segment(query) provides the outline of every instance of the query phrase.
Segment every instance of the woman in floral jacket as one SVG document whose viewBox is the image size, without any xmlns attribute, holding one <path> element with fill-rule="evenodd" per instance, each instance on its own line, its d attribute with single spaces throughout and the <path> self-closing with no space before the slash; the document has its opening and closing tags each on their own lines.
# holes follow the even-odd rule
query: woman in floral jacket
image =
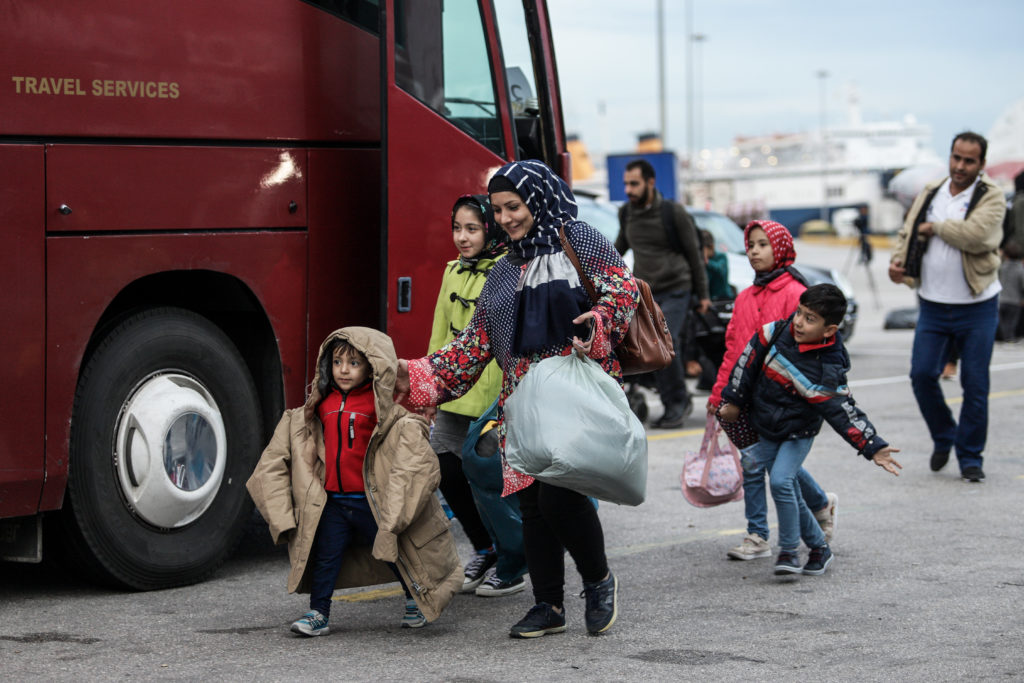
<svg viewBox="0 0 1024 683">
<path fill-rule="evenodd" d="M 431 406 L 461 396 L 473 385 L 490 359 L 496 359 L 503 372 L 499 417 L 505 495 L 518 494 L 521 509 L 528 566 L 536 604 L 510 631 L 512 637 L 527 638 L 565 631 L 563 551 L 568 550 L 582 578 L 586 597 L 585 622 L 592 635 L 608 630 L 616 618 L 617 579 L 607 566 L 602 527 L 595 507 L 583 494 L 544 483 L 509 468 L 504 458 L 503 404 L 533 363 L 551 356 L 568 355 L 575 348 L 596 361 L 613 377 L 620 377 L 620 366 L 612 350 L 622 339 L 638 302 L 637 283 L 611 244 L 588 224 L 576 220 L 577 208 L 569 186 L 541 161 L 521 161 L 504 165 L 490 181 L 488 190 L 496 221 L 511 238 L 510 254 L 494 265 L 479 297 L 473 318 L 459 336 L 430 356 L 400 363 L 396 391 L 401 395 L 408 391 L 411 406 Z M 585 271 L 600 297 L 592 304 L 571 262 L 562 249 L 558 232 L 562 226 Z"/>
</svg>

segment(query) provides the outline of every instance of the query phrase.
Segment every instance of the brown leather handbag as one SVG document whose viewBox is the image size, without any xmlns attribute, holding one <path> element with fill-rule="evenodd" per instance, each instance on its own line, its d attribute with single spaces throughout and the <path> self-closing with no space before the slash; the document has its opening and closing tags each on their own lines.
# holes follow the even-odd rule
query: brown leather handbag
<svg viewBox="0 0 1024 683">
<path fill-rule="evenodd" d="M 626 334 L 622 341 L 615 349 L 616 356 L 620 363 L 622 375 L 638 374 L 663 369 L 670 364 L 675 355 L 672 339 L 666 320 L 660 308 L 653 298 L 649 285 L 641 279 L 634 276 L 640 295 L 634 315 L 628 326 Z M 599 298 L 592 282 L 585 274 L 581 267 L 578 257 L 568 240 L 563 226 L 559 230 L 559 236 L 564 251 L 574 266 L 592 301 L 596 303 Z"/>
</svg>

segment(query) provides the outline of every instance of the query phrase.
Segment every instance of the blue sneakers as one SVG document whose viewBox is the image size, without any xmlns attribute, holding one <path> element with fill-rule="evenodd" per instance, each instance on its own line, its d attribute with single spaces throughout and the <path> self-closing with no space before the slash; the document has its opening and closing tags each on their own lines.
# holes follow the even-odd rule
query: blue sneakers
<svg viewBox="0 0 1024 683">
<path fill-rule="evenodd" d="M 329 633 L 328 618 L 316 610 L 312 610 L 291 624 L 291 631 L 298 634 L 310 637 L 326 635 Z"/>
<path fill-rule="evenodd" d="M 804 566 L 802 572 L 803 574 L 816 576 L 824 574 L 834 558 L 829 546 L 827 544 L 819 548 L 815 548 L 811 549 L 808 561 Z"/>
<path fill-rule="evenodd" d="M 418 607 L 414 599 L 407 597 L 405 605 L 405 610 L 401 625 L 402 628 L 419 628 L 425 626 L 428 622 Z"/>
<path fill-rule="evenodd" d="M 775 575 L 796 574 L 801 574 L 803 571 L 799 561 L 798 553 L 787 551 L 780 551 L 777 558 L 774 568 Z"/>
</svg>

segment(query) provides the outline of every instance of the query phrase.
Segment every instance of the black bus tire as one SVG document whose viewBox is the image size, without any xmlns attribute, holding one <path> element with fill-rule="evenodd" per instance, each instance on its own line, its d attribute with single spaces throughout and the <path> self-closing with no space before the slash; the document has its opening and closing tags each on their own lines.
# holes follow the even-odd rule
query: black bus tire
<svg viewBox="0 0 1024 683">
<path fill-rule="evenodd" d="M 134 314 L 112 329 L 99 344 L 80 376 L 74 402 L 69 453 L 69 474 L 63 519 L 73 553 L 95 577 L 106 583 L 138 590 L 158 589 L 200 582 L 219 567 L 235 547 L 253 506 L 244 486 L 260 453 L 263 432 L 258 394 L 246 364 L 230 339 L 208 319 L 182 308 L 155 308 Z M 188 384 L 189 395 L 212 398 L 224 443 L 218 437 L 215 460 L 225 461 L 218 477 L 210 477 L 205 509 L 183 523 L 154 523 L 138 511 L 145 508 L 145 498 L 132 502 L 129 483 L 135 480 L 124 476 L 125 454 L 117 448 L 118 432 L 132 401 L 170 411 L 160 400 L 148 404 L 140 397 L 140 388 L 155 382 L 167 383 L 171 377 Z M 171 489 L 172 475 L 150 468 L 145 476 L 163 476 L 162 487 Z"/>
</svg>

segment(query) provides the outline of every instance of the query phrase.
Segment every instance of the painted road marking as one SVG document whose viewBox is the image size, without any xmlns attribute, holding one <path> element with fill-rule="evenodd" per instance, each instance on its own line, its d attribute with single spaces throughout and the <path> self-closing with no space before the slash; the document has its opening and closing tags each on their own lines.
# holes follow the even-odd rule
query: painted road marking
<svg viewBox="0 0 1024 683">
<path fill-rule="evenodd" d="M 665 432 L 647 436 L 647 441 L 649 442 L 681 438 L 690 436 L 703 435 L 705 429 L 701 428 Z M 1024 389 L 1010 390 L 989 393 L 989 400 L 1024 395 Z M 946 399 L 946 403 L 950 405 L 955 405 L 963 402 L 962 396 L 951 397 Z M 875 384 L 887 384 L 896 382 L 883 382 L 872 380 L 866 380 Z M 900 379 L 903 381 L 910 381 L 905 376 Z M 849 383 L 851 387 L 855 385 L 854 381 Z"/>
<path fill-rule="evenodd" d="M 392 588 L 377 589 L 367 590 L 349 594 L 334 596 L 331 601 L 357 602 L 368 601 L 404 595 L 404 592 L 400 585 Z"/>
<path fill-rule="evenodd" d="M 882 385 L 902 383 L 909 382 L 909 376 L 905 374 L 904 375 L 869 379 L 855 380 L 848 383 L 851 388 Z M 1024 368 L 1024 362 L 1016 362 L 1014 363 L 1007 363 L 990 366 L 990 371 L 1012 370 Z"/>
</svg>

